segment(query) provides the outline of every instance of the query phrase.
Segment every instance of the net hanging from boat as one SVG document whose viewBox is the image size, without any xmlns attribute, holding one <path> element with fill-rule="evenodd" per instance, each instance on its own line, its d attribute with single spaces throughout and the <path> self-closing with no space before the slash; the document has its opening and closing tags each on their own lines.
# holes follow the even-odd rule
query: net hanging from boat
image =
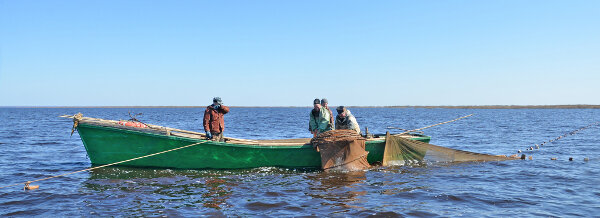
<svg viewBox="0 0 600 218">
<path fill-rule="evenodd" d="M 477 161 L 491 161 L 512 160 L 516 159 L 500 155 L 491 155 L 453 149 L 426 143 L 420 141 L 407 139 L 398 135 L 389 135 L 389 132 L 386 136 L 386 143 L 384 152 L 383 163 L 384 166 L 397 165 L 402 165 L 426 161 L 431 162 L 454 162 Z"/>
<path fill-rule="evenodd" d="M 347 171 L 353 171 L 366 169 L 370 167 L 370 165 L 367 160 L 368 153 L 365 149 L 365 139 L 359 135 L 355 130 L 332 130 L 320 134 L 310 142 L 315 146 L 316 146 L 321 155 L 322 168 L 326 171 L 334 170 Z"/>
</svg>

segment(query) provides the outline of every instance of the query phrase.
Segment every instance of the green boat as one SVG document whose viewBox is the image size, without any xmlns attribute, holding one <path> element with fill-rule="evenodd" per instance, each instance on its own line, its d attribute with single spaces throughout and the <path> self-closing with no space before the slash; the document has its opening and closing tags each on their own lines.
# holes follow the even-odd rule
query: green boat
<svg viewBox="0 0 600 218">
<path fill-rule="evenodd" d="M 66 115 L 60 117 L 73 118 L 75 128 L 79 134 L 92 164 L 97 165 L 109 164 L 142 156 L 152 154 L 201 142 L 200 144 L 146 158 L 131 161 L 121 164 L 127 166 L 190 169 L 224 169 L 270 167 L 297 168 L 321 168 L 321 156 L 310 143 L 311 138 L 264 140 L 250 140 L 225 137 L 225 142 L 220 142 L 205 140 L 205 135 L 201 133 L 147 124 L 135 123 L 128 121 L 121 121 L 107 120 L 78 116 L 70 116 Z M 385 147 L 385 134 L 374 135 L 366 140 L 366 149 L 369 153 L 367 159 L 370 164 L 382 161 Z M 412 140 L 416 140 L 428 143 L 431 140 L 429 136 L 419 134 L 401 135 Z"/>
</svg>

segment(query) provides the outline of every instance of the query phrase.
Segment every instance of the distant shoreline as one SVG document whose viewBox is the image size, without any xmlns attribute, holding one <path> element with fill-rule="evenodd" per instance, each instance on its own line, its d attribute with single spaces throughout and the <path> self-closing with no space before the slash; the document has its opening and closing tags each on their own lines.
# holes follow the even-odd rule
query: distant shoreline
<svg viewBox="0 0 600 218">
<path fill-rule="evenodd" d="M 350 108 L 414 108 L 437 109 L 600 109 L 600 105 L 474 105 L 454 106 L 448 105 L 450 106 L 346 106 Z M 0 108 L 204 108 L 207 106 L 0 106 Z M 312 106 L 229 106 L 233 108 L 309 108 Z"/>
</svg>

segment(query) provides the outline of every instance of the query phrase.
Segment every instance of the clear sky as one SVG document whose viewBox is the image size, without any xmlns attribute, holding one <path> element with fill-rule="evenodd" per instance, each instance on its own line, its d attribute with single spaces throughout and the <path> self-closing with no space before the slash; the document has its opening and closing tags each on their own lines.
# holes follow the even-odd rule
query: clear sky
<svg viewBox="0 0 600 218">
<path fill-rule="evenodd" d="M 388 105 L 505 105 L 600 104 L 600 1 L 499 0 L 393 1 L 200 1 L 109 1 L 32 1 L 0 0 L 0 106 L 202 106 L 210 104 L 213 96 L 220 96 L 226 105 L 243 106 L 311 106 L 313 98 L 327 97 L 331 105 L 379 106 Z"/>
</svg>

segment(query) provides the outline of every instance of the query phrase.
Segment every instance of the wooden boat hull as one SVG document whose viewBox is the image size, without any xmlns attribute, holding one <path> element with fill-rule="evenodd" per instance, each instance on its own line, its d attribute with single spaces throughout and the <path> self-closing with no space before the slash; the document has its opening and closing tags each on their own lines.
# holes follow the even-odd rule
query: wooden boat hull
<svg viewBox="0 0 600 218">
<path fill-rule="evenodd" d="M 121 164 L 127 166 L 192 169 L 203 169 L 207 168 L 218 169 L 226 169 L 268 167 L 303 168 L 319 168 L 321 164 L 320 154 L 312 148 L 311 144 L 279 145 L 272 143 L 266 144 L 241 144 L 222 142 L 208 141 L 208 142 L 179 150 Z M 200 138 L 183 137 L 146 131 L 137 131 L 133 128 L 120 128 L 112 126 L 105 126 L 86 123 L 80 123 L 77 128 L 92 164 L 100 165 L 112 163 L 142 156 L 192 144 L 205 141 Z M 385 139 L 376 140 L 367 140 L 366 149 L 369 153 L 367 158 L 370 163 L 382 161 L 385 144 Z M 417 136 L 410 139 L 426 142 L 430 140 L 430 136 Z"/>
</svg>

